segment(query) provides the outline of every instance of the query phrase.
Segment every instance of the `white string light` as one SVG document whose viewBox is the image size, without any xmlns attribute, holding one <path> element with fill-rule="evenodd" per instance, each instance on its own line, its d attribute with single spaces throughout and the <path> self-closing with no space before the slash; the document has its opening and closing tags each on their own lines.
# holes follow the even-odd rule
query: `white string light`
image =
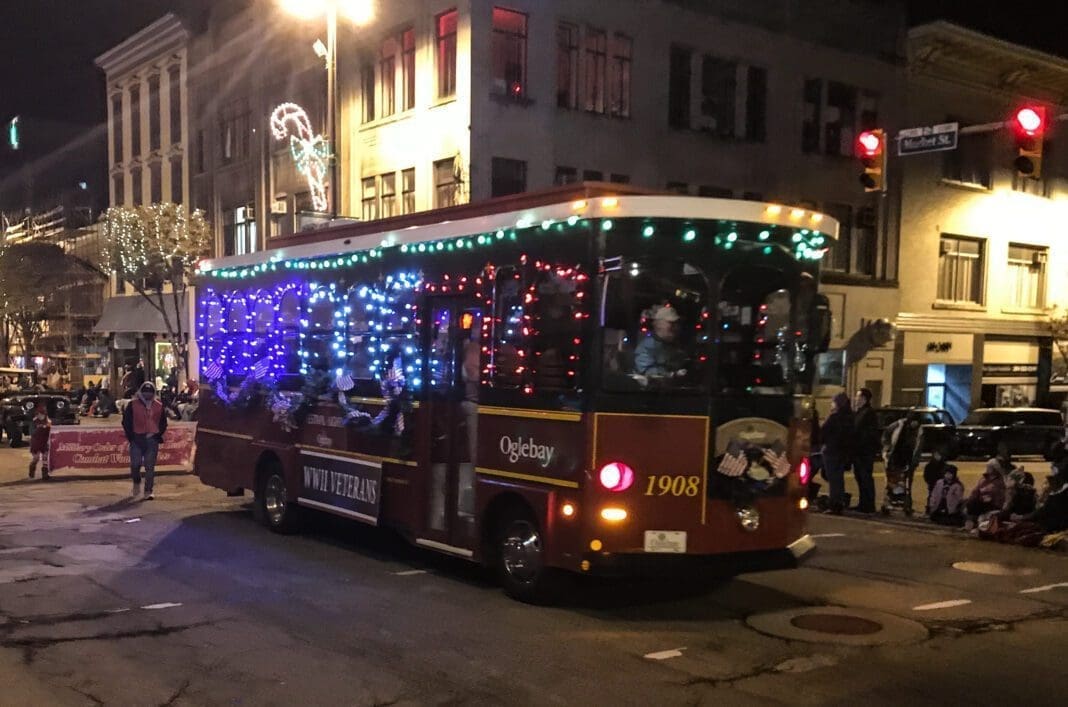
<svg viewBox="0 0 1068 707">
<path fill-rule="evenodd" d="M 324 136 L 315 134 L 312 129 L 310 119 L 303 108 L 293 103 L 284 103 L 275 108 L 271 116 L 270 122 L 273 135 L 278 140 L 290 139 L 290 150 L 297 169 L 307 179 L 312 199 L 313 206 L 317 211 L 326 212 L 329 206 L 326 189 L 326 174 L 331 154 L 329 142 Z"/>
</svg>

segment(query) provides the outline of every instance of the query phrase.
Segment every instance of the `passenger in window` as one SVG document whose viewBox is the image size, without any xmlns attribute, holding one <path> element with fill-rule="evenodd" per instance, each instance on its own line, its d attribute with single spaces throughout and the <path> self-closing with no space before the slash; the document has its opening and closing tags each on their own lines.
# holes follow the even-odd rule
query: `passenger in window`
<svg viewBox="0 0 1068 707">
<path fill-rule="evenodd" d="M 685 376 L 686 354 L 678 343 L 680 318 L 676 310 L 669 305 L 662 305 L 657 308 L 652 317 L 652 332 L 639 343 L 635 350 L 635 369 L 638 374 L 651 377 L 666 377 Z"/>
</svg>

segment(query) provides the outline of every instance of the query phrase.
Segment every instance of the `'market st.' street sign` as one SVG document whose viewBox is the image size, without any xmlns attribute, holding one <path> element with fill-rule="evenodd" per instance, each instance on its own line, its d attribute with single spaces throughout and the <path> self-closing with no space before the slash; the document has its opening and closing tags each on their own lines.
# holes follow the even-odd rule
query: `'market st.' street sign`
<svg viewBox="0 0 1068 707">
<path fill-rule="evenodd" d="M 899 156 L 904 156 L 929 152 L 955 150 L 958 144 L 959 122 L 901 130 L 897 137 Z"/>
</svg>

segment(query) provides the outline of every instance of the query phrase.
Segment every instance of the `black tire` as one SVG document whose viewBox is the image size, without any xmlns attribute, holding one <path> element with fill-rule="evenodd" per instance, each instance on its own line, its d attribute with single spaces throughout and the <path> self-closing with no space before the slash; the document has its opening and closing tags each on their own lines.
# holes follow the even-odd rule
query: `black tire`
<svg viewBox="0 0 1068 707">
<path fill-rule="evenodd" d="M 254 512 L 256 519 L 272 531 L 281 534 L 292 534 L 299 531 L 301 522 L 299 509 L 294 500 L 288 497 L 284 475 L 279 465 L 272 465 L 262 474 L 255 492 Z"/>
<path fill-rule="evenodd" d="M 563 572 L 545 566 L 545 547 L 542 532 L 535 518 L 526 508 L 514 507 L 501 514 L 496 525 L 497 531 L 494 538 L 492 555 L 495 572 L 506 594 L 512 598 L 526 603 L 544 605 L 554 603 L 559 600 L 563 582 Z"/>
</svg>

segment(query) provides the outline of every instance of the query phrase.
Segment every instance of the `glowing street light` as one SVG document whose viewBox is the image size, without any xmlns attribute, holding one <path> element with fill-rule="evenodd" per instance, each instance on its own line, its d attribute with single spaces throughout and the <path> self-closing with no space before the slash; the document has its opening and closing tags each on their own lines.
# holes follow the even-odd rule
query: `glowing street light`
<svg viewBox="0 0 1068 707">
<path fill-rule="evenodd" d="M 337 27 L 339 15 L 357 25 L 365 24 L 372 20 L 374 15 L 374 7 L 373 0 L 278 0 L 280 7 L 290 15 L 305 21 L 325 17 L 327 24 L 327 40 L 325 45 L 318 38 L 313 46 L 316 55 L 325 60 L 327 72 L 327 95 L 326 132 L 333 146 L 334 155 L 340 155 L 340 133 L 336 124 L 337 86 Z M 331 161 L 330 189 L 331 193 L 331 205 L 334 215 L 338 215 L 338 179 L 337 158 Z"/>
</svg>

